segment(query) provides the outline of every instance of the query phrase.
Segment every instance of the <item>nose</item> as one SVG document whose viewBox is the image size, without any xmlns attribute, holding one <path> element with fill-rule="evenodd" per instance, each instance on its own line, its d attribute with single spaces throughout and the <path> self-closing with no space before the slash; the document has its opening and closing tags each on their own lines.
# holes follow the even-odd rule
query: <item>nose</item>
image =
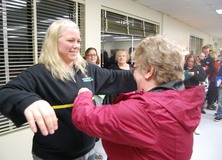
<svg viewBox="0 0 222 160">
<path fill-rule="evenodd" d="M 72 47 L 75 48 L 80 48 L 80 43 L 76 41 L 72 43 Z"/>
</svg>

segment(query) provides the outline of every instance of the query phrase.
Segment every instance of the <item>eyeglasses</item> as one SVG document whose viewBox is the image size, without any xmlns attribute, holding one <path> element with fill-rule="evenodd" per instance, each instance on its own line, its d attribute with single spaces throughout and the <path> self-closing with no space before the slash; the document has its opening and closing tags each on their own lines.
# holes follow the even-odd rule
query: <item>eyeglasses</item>
<svg viewBox="0 0 222 160">
<path fill-rule="evenodd" d="M 92 57 L 98 56 L 95 54 L 88 54 L 90 55 L 86 55 Z"/>
</svg>

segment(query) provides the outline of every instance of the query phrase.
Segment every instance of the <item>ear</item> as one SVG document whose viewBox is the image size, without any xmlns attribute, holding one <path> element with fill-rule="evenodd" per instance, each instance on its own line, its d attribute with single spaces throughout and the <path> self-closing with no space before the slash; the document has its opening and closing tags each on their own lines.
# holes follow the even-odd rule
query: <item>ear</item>
<svg viewBox="0 0 222 160">
<path fill-rule="evenodd" d="M 154 67 L 150 66 L 148 66 L 146 71 L 144 75 L 144 77 L 147 81 L 148 80 L 153 77 L 154 71 Z"/>
</svg>

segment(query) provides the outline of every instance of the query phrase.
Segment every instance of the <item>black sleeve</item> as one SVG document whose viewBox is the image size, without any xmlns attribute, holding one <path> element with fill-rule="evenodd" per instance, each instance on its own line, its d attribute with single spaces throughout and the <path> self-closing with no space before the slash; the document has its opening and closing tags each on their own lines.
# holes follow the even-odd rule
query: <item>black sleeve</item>
<svg viewBox="0 0 222 160">
<path fill-rule="evenodd" d="M 194 72 L 194 76 L 191 77 L 191 79 L 195 79 L 197 81 L 201 82 L 205 81 L 205 80 L 207 77 L 206 73 L 202 66 L 201 65 L 197 65 L 199 66 L 196 66 Z"/>
<path fill-rule="evenodd" d="M 38 95 L 34 93 L 35 85 L 32 76 L 29 71 L 25 70 L 27 71 L 23 71 L 20 75 L 9 82 L 5 85 L 0 87 L 0 112 L 5 116 L 12 120 L 17 127 L 22 125 L 22 124 L 26 122 L 26 119 L 24 115 L 24 111 L 29 105 L 38 100 L 41 99 Z"/>
<path fill-rule="evenodd" d="M 120 70 L 110 70 L 93 65 L 89 65 L 89 70 L 94 76 L 93 75 L 95 82 L 94 80 L 95 86 L 95 94 L 116 94 L 120 93 L 133 91 L 136 90 L 136 83 L 133 76 L 132 71 Z"/>
<path fill-rule="evenodd" d="M 215 72 L 216 68 L 215 67 L 215 63 L 214 59 L 209 56 L 206 61 L 207 61 L 207 64 L 206 64 L 208 67 L 209 68 L 205 71 L 207 75 L 211 75 Z"/>
<path fill-rule="evenodd" d="M 108 68 L 108 69 L 119 70 L 120 70 L 120 69 L 117 64 L 111 64 Z"/>
</svg>

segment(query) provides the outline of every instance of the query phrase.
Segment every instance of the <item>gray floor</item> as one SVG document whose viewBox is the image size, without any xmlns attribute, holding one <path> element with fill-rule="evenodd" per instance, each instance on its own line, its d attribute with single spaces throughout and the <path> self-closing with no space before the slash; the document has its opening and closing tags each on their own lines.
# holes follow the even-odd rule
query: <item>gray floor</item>
<svg viewBox="0 0 222 160">
<path fill-rule="evenodd" d="M 222 160 L 222 155 L 220 152 L 222 151 L 221 149 L 222 139 L 220 139 L 220 136 L 222 136 L 222 121 L 218 122 L 214 122 L 213 120 L 215 111 L 206 110 L 207 114 L 202 114 L 202 117 L 201 122 L 199 126 L 200 131 L 200 135 L 195 135 L 194 138 L 194 146 L 193 151 L 192 160 Z"/>
<path fill-rule="evenodd" d="M 222 138 L 222 121 L 220 122 L 214 122 L 213 120 L 215 111 L 205 110 L 208 113 L 202 115 L 201 121 L 199 126 L 200 134 L 201 135 L 195 135 L 194 133 L 194 141 L 193 154 L 191 160 L 222 160 L 222 153 L 219 153 L 222 151 L 221 148 L 220 143 L 222 146 L 222 139 L 220 139 L 220 135 Z M 103 160 L 105 160 L 108 158 L 107 157 L 100 141 L 98 143 L 97 141 L 96 148 L 97 152 L 101 154 L 103 156 Z"/>
</svg>

